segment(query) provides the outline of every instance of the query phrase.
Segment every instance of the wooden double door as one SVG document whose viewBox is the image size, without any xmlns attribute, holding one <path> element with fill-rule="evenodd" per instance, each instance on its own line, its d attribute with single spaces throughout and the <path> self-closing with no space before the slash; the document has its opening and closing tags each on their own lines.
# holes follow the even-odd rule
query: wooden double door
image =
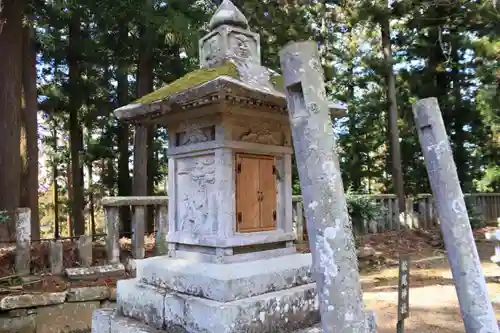
<svg viewBox="0 0 500 333">
<path fill-rule="evenodd" d="M 275 230 L 277 225 L 277 189 L 275 156 L 257 155 L 239 153 L 235 155 L 236 173 L 236 210 L 237 214 L 236 218 L 237 232 L 253 232 Z"/>
</svg>

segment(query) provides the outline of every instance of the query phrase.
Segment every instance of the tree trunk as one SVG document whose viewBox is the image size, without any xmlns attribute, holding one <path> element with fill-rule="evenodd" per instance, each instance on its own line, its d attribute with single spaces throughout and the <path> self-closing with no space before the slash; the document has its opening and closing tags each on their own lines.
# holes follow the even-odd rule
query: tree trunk
<svg viewBox="0 0 500 333">
<path fill-rule="evenodd" d="M 0 241 L 13 239 L 15 232 L 14 210 L 19 207 L 20 199 L 20 122 L 22 87 L 22 21 L 24 5 L 24 0 L 6 0 L 2 2 L 3 8 L 0 14 L 0 22 L 3 22 L 3 27 L 0 37 L 0 150 L 0 211 L 5 211 L 9 218 L 8 222 L 0 223 Z"/>
<path fill-rule="evenodd" d="M 36 82 L 37 78 L 36 67 L 36 50 L 33 37 L 34 29 L 28 26 L 24 28 L 23 67 L 23 79 L 24 105 L 21 118 L 21 158 L 22 162 L 21 171 L 21 192 L 20 205 L 23 207 L 29 207 L 31 211 L 31 235 L 32 239 L 40 239 L 40 228 L 38 208 L 38 164 L 37 111 L 38 107 Z"/>
<path fill-rule="evenodd" d="M 54 238 L 57 239 L 60 237 L 59 213 L 58 180 L 58 169 L 56 161 L 52 160 L 52 174 L 53 196 L 54 222 Z M 52 133 L 54 140 L 53 149 L 54 153 L 57 152 L 57 129 L 55 124 L 53 124 Z"/>
<path fill-rule="evenodd" d="M 85 235 L 85 224 L 83 212 L 84 206 L 83 183 L 83 170 L 80 161 L 80 155 L 83 150 L 83 135 L 79 120 L 78 114 L 81 107 L 81 101 L 79 89 L 80 74 L 80 54 L 79 45 L 81 38 L 80 17 L 77 9 L 73 9 L 70 21 L 69 32 L 68 66 L 69 68 L 69 121 L 70 143 L 71 169 L 73 199 L 71 203 L 71 212 L 73 219 L 74 236 Z"/>
<path fill-rule="evenodd" d="M 117 137 L 119 154 L 118 161 L 118 196 L 130 196 L 132 193 L 132 181 L 130 175 L 129 162 L 130 158 L 129 147 L 129 136 L 130 138 L 129 124 L 125 122 L 119 122 L 118 127 L 118 133 Z M 119 106 L 126 105 L 129 101 L 129 97 L 128 68 L 126 59 L 124 59 L 124 55 L 117 50 L 118 63 L 117 78 L 117 94 Z M 132 231 L 131 226 L 131 214 L 130 207 L 126 206 L 120 208 L 121 236 L 125 236 L 124 232 L 129 236 Z M 128 39 L 128 33 L 127 24 L 120 24 L 119 31 L 119 39 L 123 44 Z"/>
<path fill-rule="evenodd" d="M 110 197 L 114 195 L 115 175 L 115 170 L 114 168 L 115 160 L 113 157 L 109 157 L 106 162 L 107 177 L 106 181 L 106 185 L 109 190 L 110 194 Z"/>
<path fill-rule="evenodd" d="M 136 196 L 145 196 L 152 191 L 151 180 L 148 181 L 148 167 L 149 157 L 153 157 L 152 150 L 154 148 L 152 144 L 153 131 L 153 127 L 146 127 L 138 125 L 135 130 L 134 153 L 134 170 L 133 193 Z M 139 56 L 137 78 L 137 98 L 141 97 L 153 91 L 153 78 L 152 55 L 152 41 L 154 32 L 151 28 L 150 22 L 142 22 L 141 29 L 141 38 L 142 44 L 139 51 Z M 151 0 L 146 0 L 147 11 L 152 11 L 153 3 Z M 151 222 L 148 217 L 148 230 Z M 145 216 L 150 216 L 147 209 Z"/>
<path fill-rule="evenodd" d="M 381 23 L 382 46 L 386 68 L 387 99 L 390 105 L 388 118 L 389 122 L 390 144 L 390 149 L 392 176 L 394 189 L 398 199 L 399 211 L 404 213 L 405 209 L 405 199 L 404 182 L 402 169 L 401 152 L 399 139 L 398 116 L 398 108 L 397 104 L 395 78 L 393 71 L 393 61 L 390 37 L 390 16 L 387 14 L 383 19 Z"/>
<path fill-rule="evenodd" d="M 89 161 L 87 165 L 88 175 L 88 189 L 89 193 L 88 196 L 89 204 L 90 230 L 92 235 L 96 234 L 95 218 L 94 199 L 93 191 L 92 186 L 93 182 L 92 181 L 92 176 L 93 170 L 92 161 Z"/>
<path fill-rule="evenodd" d="M 66 179 L 67 201 L 67 226 L 66 224 L 67 231 L 67 235 L 70 236 L 74 236 L 73 231 L 74 230 L 73 225 L 73 220 L 71 212 L 71 205 L 73 201 L 73 193 L 72 180 L 71 163 L 69 160 L 66 167 Z"/>
<path fill-rule="evenodd" d="M 453 153 L 457 167 L 458 165 L 457 171 L 460 184 L 464 192 L 469 192 L 471 187 L 470 170 L 468 164 L 468 155 L 466 147 L 465 148 L 466 135 L 463 128 L 465 123 L 464 118 L 467 115 L 462 112 L 463 108 L 461 88 L 461 81 L 459 68 L 460 62 L 458 51 L 459 46 L 455 38 L 459 38 L 458 33 L 455 31 L 454 42 L 452 47 L 453 53 L 453 65 L 451 73 L 451 77 L 453 84 L 453 101 L 454 99 L 453 108 L 453 123 L 454 135 L 452 136 L 454 152 Z"/>
</svg>

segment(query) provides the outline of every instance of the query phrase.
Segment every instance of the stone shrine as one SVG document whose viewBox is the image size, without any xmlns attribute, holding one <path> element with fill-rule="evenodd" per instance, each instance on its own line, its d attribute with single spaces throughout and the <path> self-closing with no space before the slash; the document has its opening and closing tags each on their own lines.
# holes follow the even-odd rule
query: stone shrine
<svg viewBox="0 0 500 333">
<path fill-rule="evenodd" d="M 296 253 L 292 223 L 292 157 L 291 134 L 281 77 L 261 65 L 259 35 L 250 31 L 247 19 L 229 0 L 224 0 L 210 21 L 210 32 L 200 40 L 199 50 L 201 68 L 131 104 L 114 111 L 118 119 L 139 124 L 157 124 L 167 126 L 169 135 L 168 164 L 169 212 L 168 255 L 136 261 L 138 275 L 135 279 L 119 281 L 117 288 L 117 312 L 99 310 L 94 314 L 93 333 L 128 332 L 251 333 L 290 332 L 312 326 L 319 322 L 316 286 L 311 276 L 312 255 Z M 332 104 L 331 114 L 343 112 L 343 107 Z"/>
</svg>

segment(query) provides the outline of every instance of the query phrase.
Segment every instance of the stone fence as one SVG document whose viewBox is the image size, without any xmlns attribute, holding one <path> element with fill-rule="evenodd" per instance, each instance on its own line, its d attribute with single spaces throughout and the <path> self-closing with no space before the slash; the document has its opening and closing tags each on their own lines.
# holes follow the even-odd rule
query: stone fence
<svg viewBox="0 0 500 333">
<path fill-rule="evenodd" d="M 438 218 L 434 200 L 431 194 L 420 194 L 412 198 L 407 198 L 405 203 L 406 219 L 399 211 L 398 198 L 393 194 L 377 194 L 375 195 L 362 195 L 367 200 L 371 200 L 375 202 L 379 210 L 376 218 L 370 221 L 363 221 L 363 227 L 362 234 L 375 233 L 404 228 L 416 229 L 420 228 L 424 229 L 428 229 L 438 225 Z M 491 223 L 500 218 L 500 193 L 477 193 L 464 195 L 466 201 L 485 222 Z M 303 212 L 303 204 L 300 196 L 293 196 L 293 214 L 295 230 L 299 241 L 307 239 L 307 232 Z"/>
<path fill-rule="evenodd" d="M 108 260 L 111 263 L 118 263 L 120 250 L 119 245 L 119 235 L 120 229 L 119 208 L 126 206 L 131 207 L 132 211 L 132 254 L 133 258 L 140 259 L 144 258 L 145 254 L 144 240 L 145 232 L 145 223 L 146 219 L 145 212 L 146 207 L 154 206 L 155 217 L 156 251 L 158 255 L 166 254 L 167 249 L 166 244 L 166 240 L 168 229 L 168 197 L 151 196 L 149 197 L 106 197 L 102 199 L 102 204 L 104 208 L 106 216 L 106 240 Z"/>
<path fill-rule="evenodd" d="M 155 255 L 167 254 L 168 215 L 168 197 L 109 197 L 103 198 L 102 202 L 106 215 L 106 242 L 107 266 L 92 267 L 92 236 L 82 235 L 75 243 L 80 268 L 63 268 L 63 246 L 61 240 L 54 240 L 49 242 L 49 258 L 50 270 L 52 274 L 59 274 L 63 273 L 75 279 L 98 275 L 104 272 L 122 274 L 124 267 L 120 263 L 120 251 L 119 236 L 120 232 L 119 207 L 128 206 L 132 208 L 132 258 L 137 259 L 145 258 L 145 207 L 153 207 L 155 215 Z M 399 212 L 397 199 L 395 195 L 369 195 L 363 196 L 368 200 L 373 200 L 381 212 L 373 221 L 364 221 L 363 233 L 374 233 L 406 227 L 411 228 L 431 228 L 438 224 L 434 201 L 431 195 L 421 195 L 406 200 L 406 220 Z M 29 275 L 31 260 L 31 251 L 30 211 L 26 208 L 20 208 L 17 213 L 16 224 L 16 251 L 15 270 L 18 275 Z M 466 200 L 488 223 L 500 218 L 500 193 L 465 194 Z M 298 242 L 307 240 L 307 229 L 303 212 L 303 203 L 300 196 L 293 196 L 293 211 L 294 229 Z"/>
<path fill-rule="evenodd" d="M 156 251 L 158 255 L 165 254 L 166 250 L 168 227 L 168 197 L 107 197 L 102 200 L 102 204 L 106 213 L 108 259 L 110 263 L 119 263 L 119 207 L 128 206 L 132 208 L 132 227 L 133 231 L 132 240 L 132 257 L 139 259 L 144 258 L 144 246 L 145 224 L 144 212 L 146 206 L 153 206 L 155 211 Z M 364 195 L 367 200 L 373 200 L 380 211 L 376 219 L 369 221 L 364 221 L 363 233 L 374 233 L 395 230 L 403 227 L 410 228 L 431 228 L 439 224 L 433 198 L 431 194 L 422 194 L 406 200 L 406 219 L 400 214 L 396 196 L 392 194 Z M 485 220 L 491 222 L 500 217 L 500 193 L 482 193 L 480 194 L 465 194 L 466 199 Z M 293 196 L 293 209 L 294 231 L 299 242 L 307 239 L 307 230 L 303 210 L 303 204 L 300 196 Z"/>
</svg>

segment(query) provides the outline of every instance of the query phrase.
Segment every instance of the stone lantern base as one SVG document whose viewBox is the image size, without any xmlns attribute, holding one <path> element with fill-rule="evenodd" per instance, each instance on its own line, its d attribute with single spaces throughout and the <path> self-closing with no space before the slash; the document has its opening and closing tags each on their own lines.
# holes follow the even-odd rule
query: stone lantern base
<svg viewBox="0 0 500 333">
<path fill-rule="evenodd" d="M 316 326 L 319 321 L 318 300 L 316 290 L 316 285 L 311 278 L 311 254 L 294 254 L 275 258 L 229 264 L 204 263 L 166 257 L 156 257 L 137 261 L 137 279 L 117 281 L 117 311 L 101 310 L 96 312 L 92 323 L 93 333 L 140 333 L 168 332 L 173 333 L 262 333 L 295 332 L 306 333 L 321 332 Z M 373 323 L 372 314 L 367 321 Z M 376 332 L 373 328 L 366 332 Z"/>
</svg>

